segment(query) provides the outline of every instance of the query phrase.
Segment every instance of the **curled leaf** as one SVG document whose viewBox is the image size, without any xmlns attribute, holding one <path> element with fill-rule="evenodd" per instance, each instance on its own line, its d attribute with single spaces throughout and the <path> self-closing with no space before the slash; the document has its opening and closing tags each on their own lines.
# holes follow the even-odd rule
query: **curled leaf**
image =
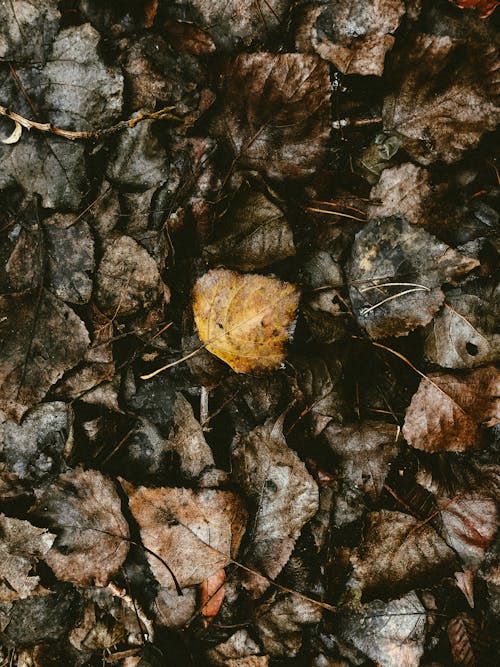
<svg viewBox="0 0 500 667">
<path fill-rule="evenodd" d="M 14 129 L 11 134 L 6 138 L 1 140 L 3 144 L 14 144 L 18 142 L 21 137 L 23 128 L 19 122 L 15 120 L 15 125 Z"/>
</svg>

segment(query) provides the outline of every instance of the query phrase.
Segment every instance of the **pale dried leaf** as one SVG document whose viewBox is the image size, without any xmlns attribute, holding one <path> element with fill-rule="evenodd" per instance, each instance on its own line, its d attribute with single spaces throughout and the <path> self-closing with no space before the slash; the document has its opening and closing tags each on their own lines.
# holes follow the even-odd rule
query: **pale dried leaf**
<svg viewBox="0 0 500 667">
<path fill-rule="evenodd" d="M 181 588 L 198 584 L 229 563 L 236 555 L 245 530 L 246 512 L 240 500 L 234 493 L 210 489 L 194 490 L 182 488 L 158 488 L 132 487 L 125 485 L 132 513 L 139 526 L 143 544 L 167 563 L 173 572 Z M 173 579 L 161 561 L 148 552 L 147 557 L 154 576 L 161 585 L 171 591 L 174 587 Z"/>
<path fill-rule="evenodd" d="M 261 650 L 257 643 L 251 638 L 247 630 L 243 629 L 237 631 L 224 642 L 207 651 L 207 657 L 211 665 L 218 667 L 268 667 L 269 663 L 269 656 L 265 656 L 261 655 Z"/>
</svg>

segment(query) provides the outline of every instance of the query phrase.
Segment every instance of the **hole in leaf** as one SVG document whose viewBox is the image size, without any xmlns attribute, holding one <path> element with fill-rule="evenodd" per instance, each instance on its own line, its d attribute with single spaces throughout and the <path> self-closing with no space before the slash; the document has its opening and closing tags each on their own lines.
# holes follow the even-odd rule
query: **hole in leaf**
<svg viewBox="0 0 500 667">
<path fill-rule="evenodd" d="M 466 345 L 466 349 L 470 356 L 475 356 L 477 355 L 479 350 L 478 349 L 477 345 L 474 344 L 470 342 L 467 342 Z"/>
</svg>

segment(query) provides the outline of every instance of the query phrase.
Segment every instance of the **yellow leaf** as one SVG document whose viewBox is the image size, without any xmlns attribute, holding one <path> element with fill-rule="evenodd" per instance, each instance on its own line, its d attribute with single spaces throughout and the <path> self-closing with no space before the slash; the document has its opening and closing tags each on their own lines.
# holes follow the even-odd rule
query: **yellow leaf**
<svg viewBox="0 0 500 667">
<path fill-rule="evenodd" d="M 299 292 L 296 286 L 278 279 L 252 274 L 243 275 L 233 271 L 222 269 L 216 269 L 208 272 L 196 282 L 193 293 L 194 299 L 193 305 L 194 315 L 200 338 L 209 351 L 230 365 L 236 372 L 247 373 L 267 371 L 279 368 L 285 357 L 285 345 L 289 338 L 299 300 Z"/>
</svg>

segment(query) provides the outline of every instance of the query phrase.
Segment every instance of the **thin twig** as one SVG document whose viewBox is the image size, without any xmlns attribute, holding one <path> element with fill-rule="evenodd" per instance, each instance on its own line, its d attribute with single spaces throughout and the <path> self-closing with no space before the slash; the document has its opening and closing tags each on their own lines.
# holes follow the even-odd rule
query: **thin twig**
<svg viewBox="0 0 500 667">
<path fill-rule="evenodd" d="M 142 112 L 135 116 L 127 120 L 123 120 L 110 127 L 99 130 L 79 131 L 66 130 L 53 125 L 52 123 L 43 123 L 27 119 L 19 114 L 9 110 L 0 104 L 0 115 L 8 118 L 28 130 L 34 129 L 41 132 L 55 135 L 71 141 L 82 140 L 99 140 L 114 134 L 123 130 L 132 128 L 142 121 L 147 120 L 163 120 L 182 121 L 179 117 L 172 113 L 174 107 L 170 106 L 166 107 L 154 112 Z"/>
</svg>

